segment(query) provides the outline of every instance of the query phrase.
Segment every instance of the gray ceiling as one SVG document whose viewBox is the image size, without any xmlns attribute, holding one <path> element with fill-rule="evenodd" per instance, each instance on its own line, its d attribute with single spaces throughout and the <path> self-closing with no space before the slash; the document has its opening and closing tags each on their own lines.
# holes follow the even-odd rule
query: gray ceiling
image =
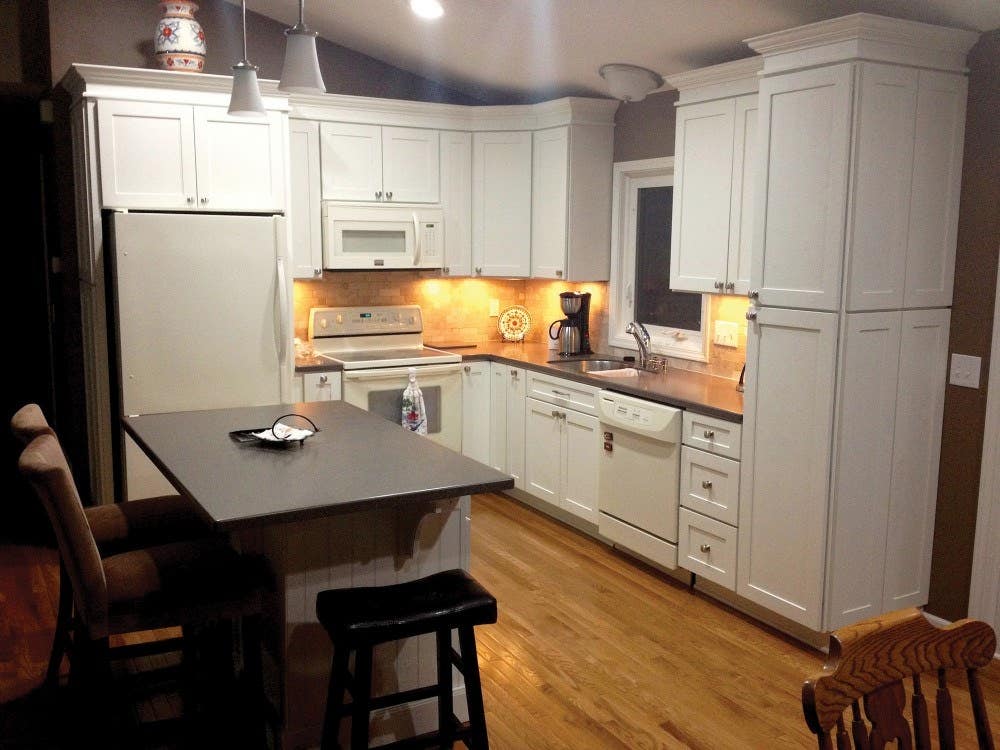
<svg viewBox="0 0 1000 750">
<path fill-rule="evenodd" d="M 489 102 L 537 101 L 564 95 L 608 95 L 597 70 L 603 63 L 622 62 L 640 65 L 667 75 L 748 56 L 751 52 L 741 40 L 753 36 L 860 11 L 985 32 L 1000 27 L 1000 0 L 441 0 L 446 14 L 434 23 L 418 19 L 409 10 L 407 0 L 306 0 L 306 22 L 324 38 Z M 298 0 L 249 0 L 248 9 L 290 25 L 298 18 Z"/>
</svg>

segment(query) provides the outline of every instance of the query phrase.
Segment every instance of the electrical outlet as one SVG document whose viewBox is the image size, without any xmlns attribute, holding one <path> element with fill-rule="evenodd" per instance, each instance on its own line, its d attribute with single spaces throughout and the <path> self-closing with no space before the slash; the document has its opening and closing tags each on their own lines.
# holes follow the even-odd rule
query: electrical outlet
<svg viewBox="0 0 1000 750">
<path fill-rule="evenodd" d="M 980 384 L 981 368 L 981 358 L 976 356 L 952 354 L 949 380 L 950 384 L 963 387 L 978 389 Z"/>
<path fill-rule="evenodd" d="M 738 324 L 734 322 L 718 320 L 714 325 L 714 336 L 713 341 L 715 345 L 736 348 L 738 344 L 739 329 Z"/>
<path fill-rule="evenodd" d="M 499 317 L 499 299 L 489 299 L 489 317 Z"/>
</svg>

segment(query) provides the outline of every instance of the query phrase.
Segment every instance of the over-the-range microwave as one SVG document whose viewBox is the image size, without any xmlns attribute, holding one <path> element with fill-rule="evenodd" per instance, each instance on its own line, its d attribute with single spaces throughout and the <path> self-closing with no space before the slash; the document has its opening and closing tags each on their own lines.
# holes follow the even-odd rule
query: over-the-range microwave
<svg viewBox="0 0 1000 750">
<path fill-rule="evenodd" d="M 325 269 L 391 269 L 438 268 L 442 266 L 444 230 L 442 208 L 401 204 L 383 205 L 363 205 L 326 201 L 322 208 L 323 244 L 323 264 Z"/>
</svg>

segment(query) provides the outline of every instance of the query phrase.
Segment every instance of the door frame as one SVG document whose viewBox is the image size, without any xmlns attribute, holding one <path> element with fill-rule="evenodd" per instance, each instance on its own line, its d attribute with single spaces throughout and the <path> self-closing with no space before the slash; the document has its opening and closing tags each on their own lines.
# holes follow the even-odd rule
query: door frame
<svg viewBox="0 0 1000 750">
<path fill-rule="evenodd" d="M 998 278 L 994 312 L 986 413 L 977 518 L 969 601 L 969 616 L 990 622 L 995 630 L 1000 631 L 1000 276 Z"/>
</svg>

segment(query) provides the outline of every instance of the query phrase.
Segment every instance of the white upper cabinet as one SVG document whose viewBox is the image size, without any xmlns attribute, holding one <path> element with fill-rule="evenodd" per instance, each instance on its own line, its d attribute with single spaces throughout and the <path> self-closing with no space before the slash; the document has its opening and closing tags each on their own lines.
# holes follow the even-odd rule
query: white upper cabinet
<svg viewBox="0 0 1000 750">
<path fill-rule="evenodd" d="M 735 119 L 733 173 L 729 229 L 730 233 L 727 272 L 728 292 L 744 295 L 749 291 L 751 278 L 754 207 L 754 192 L 758 169 L 757 158 L 758 94 L 738 97 L 735 102 Z"/>
<path fill-rule="evenodd" d="M 582 281 L 608 280 L 610 272 L 610 226 L 612 185 L 613 129 L 610 125 L 581 124 L 538 131 L 533 136 L 531 236 L 531 277 Z"/>
<path fill-rule="evenodd" d="M 850 152 L 853 65 L 848 63 L 763 79 L 760 83 L 759 102 L 760 152 L 763 157 L 757 182 L 752 283 L 762 305 L 820 310 L 839 309 Z"/>
<path fill-rule="evenodd" d="M 445 130 L 441 135 L 441 202 L 444 215 L 444 254 L 442 276 L 472 276 L 472 133 Z"/>
<path fill-rule="evenodd" d="M 312 279 L 322 275 L 322 253 L 321 228 L 319 122 L 291 119 L 289 127 L 289 168 L 290 176 L 288 218 L 291 234 L 291 250 L 294 278 Z"/>
<path fill-rule="evenodd" d="M 324 121 L 321 125 L 322 195 L 324 200 L 376 201 L 436 203 L 440 198 L 439 171 L 439 132 L 434 130 Z"/>
<path fill-rule="evenodd" d="M 102 205 L 110 208 L 225 211 L 283 211 L 285 207 L 285 140 L 282 113 L 270 112 L 263 119 L 230 117 L 223 108 L 152 102 L 104 100 L 98 104 L 98 132 L 101 168 Z"/>
<path fill-rule="evenodd" d="M 473 255 L 474 275 L 483 276 L 526 277 L 530 274 L 532 182 L 532 133 L 521 131 L 479 132 L 473 134 L 473 223 Z"/>
</svg>

